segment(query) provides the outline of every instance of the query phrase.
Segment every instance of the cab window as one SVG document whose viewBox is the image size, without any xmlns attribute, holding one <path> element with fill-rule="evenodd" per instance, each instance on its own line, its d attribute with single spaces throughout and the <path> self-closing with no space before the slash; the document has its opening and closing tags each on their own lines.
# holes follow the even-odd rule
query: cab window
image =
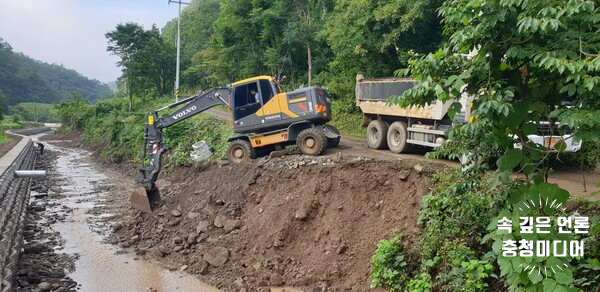
<svg viewBox="0 0 600 292">
<path fill-rule="evenodd" d="M 238 120 L 250 115 L 255 114 L 261 107 L 261 103 L 256 101 L 255 96 L 250 92 L 254 90 L 254 91 L 259 92 L 257 82 L 253 82 L 237 86 L 236 85 L 234 96 L 234 107 L 235 105 L 233 116 L 234 120 Z"/>
<path fill-rule="evenodd" d="M 266 80 L 261 80 L 259 81 L 261 90 L 260 93 L 262 98 L 263 104 L 265 104 L 270 100 L 272 99 L 274 95 L 273 93 L 273 89 L 270 82 Z"/>
</svg>

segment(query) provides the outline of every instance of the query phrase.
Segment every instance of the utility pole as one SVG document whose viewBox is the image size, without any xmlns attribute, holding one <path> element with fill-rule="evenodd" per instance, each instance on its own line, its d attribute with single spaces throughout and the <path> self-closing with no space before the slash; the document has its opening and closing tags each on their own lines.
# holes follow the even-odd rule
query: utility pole
<svg viewBox="0 0 600 292">
<path fill-rule="evenodd" d="M 177 32 L 177 40 L 176 67 L 176 72 L 175 89 L 175 93 L 176 101 L 178 101 L 180 94 L 179 90 L 180 78 L 180 37 L 181 15 L 181 6 L 182 4 L 186 5 L 190 5 L 192 3 L 180 1 L 168 0 L 168 4 L 173 3 L 177 3 L 179 7 L 178 21 Z"/>
</svg>

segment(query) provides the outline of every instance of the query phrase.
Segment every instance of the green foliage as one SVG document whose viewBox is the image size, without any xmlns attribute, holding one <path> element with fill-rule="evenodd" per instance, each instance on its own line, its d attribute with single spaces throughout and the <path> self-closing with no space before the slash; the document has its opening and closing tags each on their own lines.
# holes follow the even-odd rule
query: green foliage
<svg viewBox="0 0 600 292">
<path fill-rule="evenodd" d="M 391 98 L 391 102 L 404 106 L 428 104 L 435 100 L 447 101 L 469 95 L 474 101 L 472 114 L 477 118 L 471 123 L 465 123 L 452 128 L 450 135 L 452 142 L 437 152 L 456 156 L 473 153 L 472 158 L 498 157 L 496 164 L 497 170 L 493 175 L 480 181 L 477 185 L 489 187 L 487 192 L 502 194 L 491 196 L 490 209 L 480 206 L 471 206 L 488 212 L 477 219 L 488 223 L 490 233 L 483 238 L 481 244 L 467 245 L 479 253 L 491 251 L 486 257 L 495 260 L 507 287 L 514 291 L 565 291 L 588 281 L 587 272 L 577 273 L 580 259 L 545 257 L 505 257 L 501 255 L 502 240 L 549 240 L 571 240 L 579 238 L 573 235 L 558 234 L 555 229 L 549 234 L 508 234 L 497 231 L 496 224 L 501 217 L 513 219 L 513 229 L 518 228 L 519 215 L 534 216 L 555 214 L 550 207 L 525 208 L 525 201 L 534 199 L 566 204 L 570 194 L 545 180 L 549 170 L 545 166 L 550 155 L 560 155 L 566 145 L 558 143 L 555 153 L 528 140 L 528 135 L 534 134 L 540 121 L 547 120 L 567 125 L 574 130 L 575 138 L 596 143 L 600 137 L 599 103 L 597 97 L 600 92 L 600 58 L 597 53 L 599 48 L 600 8 L 597 2 L 583 0 L 549 1 L 494 0 L 490 1 L 448 0 L 439 8 L 439 15 L 443 17 L 444 31 L 449 41 L 437 52 L 423 56 L 415 54 L 407 69 L 397 72 L 411 75 L 421 85 L 408 91 L 401 97 Z M 463 278 L 477 283 L 486 278 L 489 268 L 477 267 L 481 262 L 470 259 L 466 264 L 453 268 Z M 424 201 L 424 214 L 439 212 L 451 218 L 462 213 L 442 199 L 426 199 Z M 533 272 L 523 273 L 528 266 L 564 264 L 575 267 L 549 273 L 547 278 Z M 469 188 L 458 189 L 451 184 L 442 187 L 441 192 L 449 192 L 461 197 L 469 193 Z M 424 249 L 426 257 L 437 253 L 435 245 Z M 513 171 L 519 171 L 525 175 L 523 179 L 511 178 Z M 569 108 L 562 102 L 565 98 L 571 100 L 575 106 Z M 514 142 L 523 145 L 523 149 L 513 149 Z M 453 230 L 445 228 L 444 236 Z M 461 227 L 458 222 L 449 225 Z M 454 211 L 446 214 L 447 207 Z M 475 285 L 476 290 L 486 287 Z M 424 235 L 427 239 L 428 231 L 427 226 Z M 430 220 L 426 223 L 430 225 L 436 220 Z M 481 238 L 472 233 L 470 237 Z M 469 177 L 468 172 L 460 177 Z"/>
<path fill-rule="evenodd" d="M 78 92 L 82 95 L 88 97 L 93 101 L 106 97 L 111 96 L 112 92 L 108 86 L 96 80 L 90 80 L 75 71 L 56 64 L 48 64 L 32 59 L 21 53 L 13 52 L 11 46 L 0 38 L 0 91 L 3 91 L 7 98 L 7 105 L 15 105 L 22 102 L 53 103 L 57 103 L 62 100 L 70 98 L 72 92 Z M 0 111 L 6 113 L 6 109 L 2 110 L 2 105 L 0 105 Z"/>
<path fill-rule="evenodd" d="M 78 93 L 73 93 L 71 99 L 64 100 L 56 106 L 58 114 L 59 119 L 63 127 L 70 130 L 82 130 L 85 124 L 86 120 L 89 116 L 88 111 L 91 107 L 90 103 L 82 98 L 82 96 Z"/>
<path fill-rule="evenodd" d="M 3 133 L 5 132 L 0 132 L 0 145 L 2 145 L 3 144 L 11 141 L 11 138 L 10 138 Z"/>
<path fill-rule="evenodd" d="M 59 121 L 58 117 L 58 113 L 55 105 L 50 104 L 32 103 L 20 103 L 14 106 L 8 108 L 11 115 L 17 115 L 22 116 L 24 120 L 31 121 L 35 121 L 43 123 L 50 123 Z"/>
<path fill-rule="evenodd" d="M 370 278 L 372 279 L 371 288 L 382 286 L 386 286 L 390 287 L 390 291 L 402 291 L 405 284 L 408 278 L 408 271 L 404 251 L 404 247 L 401 241 L 402 237 L 397 235 L 390 240 L 381 240 L 378 244 L 377 250 L 371 260 L 371 264 L 373 268 L 370 274 Z"/>
<path fill-rule="evenodd" d="M 150 30 L 146 30 L 141 26 L 135 23 L 126 23 L 117 25 L 114 31 L 107 32 L 105 35 L 108 41 L 107 50 L 121 59 L 117 64 L 123 69 L 123 76 L 126 92 L 129 99 L 129 111 L 133 111 L 134 95 L 148 96 L 146 95 L 158 96 L 166 94 L 173 90 L 173 84 L 175 68 L 175 47 L 161 37 L 158 28 L 154 25 Z"/>
<path fill-rule="evenodd" d="M 0 89 L 0 121 L 4 119 L 4 114 L 6 114 L 8 110 L 7 101 L 8 103 L 6 95 Z"/>
</svg>

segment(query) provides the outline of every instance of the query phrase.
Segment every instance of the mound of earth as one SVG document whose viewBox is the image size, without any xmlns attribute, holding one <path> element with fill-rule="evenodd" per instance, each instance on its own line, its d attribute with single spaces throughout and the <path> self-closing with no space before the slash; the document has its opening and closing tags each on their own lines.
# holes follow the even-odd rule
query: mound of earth
<svg viewBox="0 0 600 292">
<path fill-rule="evenodd" d="M 339 154 L 334 157 L 310 157 L 294 155 L 271 159 L 265 158 L 251 163 L 198 170 L 191 168 L 177 168 L 158 184 L 162 198 L 161 207 L 151 215 L 128 208 L 124 217 L 113 226 L 114 234 L 108 239 L 113 243 L 132 249 L 143 258 L 162 261 L 168 267 L 199 275 L 201 280 L 227 291 L 269 291 L 269 287 L 287 286 L 309 291 L 366 291 L 369 286 L 370 260 L 380 239 L 390 237 L 393 230 L 409 234 L 420 232 L 416 223 L 422 195 L 427 192 L 427 175 L 438 166 L 423 167 L 411 161 L 382 161 L 356 157 L 343 157 Z"/>
</svg>

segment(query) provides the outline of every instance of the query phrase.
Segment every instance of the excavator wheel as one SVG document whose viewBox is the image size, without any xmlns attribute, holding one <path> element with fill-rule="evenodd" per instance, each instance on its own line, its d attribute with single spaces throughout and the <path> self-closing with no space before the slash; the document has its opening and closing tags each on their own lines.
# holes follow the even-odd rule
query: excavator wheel
<svg viewBox="0 0 600 292">
<path fill-rule="evenodd" d="M 256 159 L 256 153 L 249 141 L 239 139 L 234 141 L 229 145 L 227 155 L 228 153 L 228 158 L 230 162 L 235 163 L 242 163 L 250 159 Z"/>
<path fill-rule="evenodd" d="M 309 128 L 300 132 L 297 139 L 297 145 L 300 152 L 306 155 L 316 156 L 322 153 L 326 148 L 328 143 L 327 138 L 324 133 L 315 128 Z"/>
</svg>

